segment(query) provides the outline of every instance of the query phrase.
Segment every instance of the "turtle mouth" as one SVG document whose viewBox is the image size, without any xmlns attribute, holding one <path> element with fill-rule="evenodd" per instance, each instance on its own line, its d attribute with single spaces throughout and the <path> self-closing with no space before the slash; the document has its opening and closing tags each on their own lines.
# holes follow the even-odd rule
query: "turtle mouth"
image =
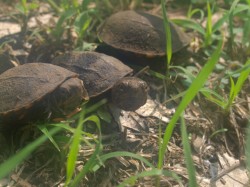
<svg viewBox="0 0 250 187">
<path fill-rule="evenodd" d="M 125 99 L 127 100 L 124 100 L 118 104 L 116 105 L 120 108 L 126 111 L 134 111 L 141 107 L 141 106 L 145 104 L 144 100 L 140 101 L 141 99 L 142 98 L 134 97 L 129 97 L 127 98 Z"/>
</svg>

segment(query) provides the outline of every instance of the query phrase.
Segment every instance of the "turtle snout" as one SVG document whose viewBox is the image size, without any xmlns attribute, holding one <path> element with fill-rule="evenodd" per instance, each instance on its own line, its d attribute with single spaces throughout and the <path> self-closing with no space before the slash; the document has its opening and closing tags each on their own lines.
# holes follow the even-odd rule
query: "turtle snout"
<svg viewBox="0 0 250 187">
<path fill-rule="evenodd" d="M 127 111 L 134 111 L 146 103 L 147 98 L 148 86 L 146 82 L 138 78 L 134 77 L 125 77 L 119 81 L 113 86 L 112 93 L 112 102 L 120 108 Z"/>
</svg>

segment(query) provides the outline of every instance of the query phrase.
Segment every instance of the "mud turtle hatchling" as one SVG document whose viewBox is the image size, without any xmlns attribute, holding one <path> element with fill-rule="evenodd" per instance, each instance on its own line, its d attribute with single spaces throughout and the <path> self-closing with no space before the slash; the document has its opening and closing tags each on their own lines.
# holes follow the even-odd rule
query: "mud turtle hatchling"
<svg viewBox="0 0 250 187">
<path fill-rule="evenodd" d="M 141 64 L 145 64 L 153 66 L 157 64 L 157 59 L 162 62 L 163 57 L 166 56 L 166 35 L 162 18 L 148 13 L 137 11 L 130 10 L 126 11 L 122 11 L 114 14 L 110 16 L 98 30 L 98 37 L 104 44 L 97 47 L 97 51 L 105 53 L 118 58 L 123 61 Z M 170 25 L 172 44 L 172 52 L 175 53 L 186 47 L 190 42 L 188 35 L 181 30 L 178 26 L 169 21 Z"/>
<path fill-rule="evenodd" d="M 93 52 L 70 52 L 57 56 L 51 63 L 63 67 L 69 70 L 79 74 L 79 78 L 82 80 L 90 98 L 96 97 L 110 91 L 111 93 L 112 102 L 121 109 L 128 111 L 133 111 L 137 109 L 146 103 L 147 97 L 147 91 L 148 87 L 146 82 L 138 78 L 134 77 L 125 77 L 132 74 L 133 70 L 129 67 L 124 64 L 119 60 L 115 58 L 101 53 Z"/>
<path fill-rule="evenodd" d="M 38 63 L 30 63 L 22 65 L 10 69 L 1 74 L 0 75 L 0 123 L 1 127 L 11 128 L 16 125 L 25 124 L 29 122 L 33 122 L 41 119 L 54 118 L 66 116 L 76 109 L 81 104 L 83 100 L 87 100 L 88 96 L 81 79 L 80 81 L 77 74 L 58 66 L 50 64 Z"/>
</svg>

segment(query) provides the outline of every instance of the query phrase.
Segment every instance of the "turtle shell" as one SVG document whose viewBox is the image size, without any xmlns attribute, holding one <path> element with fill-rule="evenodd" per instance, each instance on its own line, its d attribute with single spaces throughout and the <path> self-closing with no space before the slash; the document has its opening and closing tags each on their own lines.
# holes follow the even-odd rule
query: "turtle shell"
<svg viewBox="0 0 250 187">
<path fill-rule="evenodd" d="M 77 74 L 58 66 L 50 64 L 36 63 L 30 63 L 22 65 L 9 69 L 0 75 L 0 122 L 5 123 L 19 123 L 19 121 L 25 121 L 29 118 L 36 119 L 40 117 L 37 116 L 48 116 L 54 106 L 58 111 L 66 110 L 67 108 L 62 107 L 68 107 L 72 110 L 78 107 L 82 101 L 82 99 L 87 99 L 88 97 L 81 80 L 77 78 Z M 74 106 L 65 106 L 64 103 L 70 100 Z"/>
<path fill-rule="evenodd" d="M 166 36 L 164 26 L 163 19 L 157 16 L 153 15 L 143 12 L 129 10 L 119 12 L 110 16 L 105 22 L 98 30 L 98 36 L 103 42 L 112 47 L 126 52 L 130 52 L 149 57 L 164 56 L 166 51 Z M 189 39 L 185 33 L 178 27 L 170 22 L 170 27 L 172 39 L 172 53 L 176 52 L 183 48 L 189 44 Z"/>
<path fill-rule="evenodd" d="M 120 79 L 132 73 L 133 71 L 132 69 L 124 64 L 119 60 L 115 58 L 101 53 L 93 52 L 72 52 L 70 53 L 62 54 L 54 59 L 51 63 L 56 65 L 61 66 L 71 71 L 75 72 L 79 74 L 79 78 L 84 81 L 84 85 L 88 93 L 89 97 L 95 97 L 103 93 L 112 88 L 115 83 Z"/>
</svg>

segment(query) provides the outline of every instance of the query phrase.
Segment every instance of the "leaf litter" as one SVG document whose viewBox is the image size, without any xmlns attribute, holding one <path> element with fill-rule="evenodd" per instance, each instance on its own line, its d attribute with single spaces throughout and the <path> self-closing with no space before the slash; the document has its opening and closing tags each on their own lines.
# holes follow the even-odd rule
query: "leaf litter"
<svg viewBox="0 0 250 187">
<path fill-rule="evenodd" d="M 249 185 L 248 172 L 244 166 L 245 160 L 244 156 L 245 148 L 246 129 L 250 114 L 249 77 L 246 86 L 242 89 L 240 97 L 236 99 L 236 103 L 229 113 L 225 114 L 217 105 L 200 95 L 192 102 L 186 110 L 184 117 L 186 121 L 193 153 L 192 157 L 196 168 L 196 178 L 200 186 L 242 186 Z M 156 166 L 158 160 L 159 138 L 164 130 L 179 103 L 179 99 L 172 99 L 170 103 L 166 106 L 161 104 L 162 100 L 158 101 L 154 98 L 163 98 L 164 88 L 157 86 L 163 83 L 151 76 L 147 81 L 153 91 L 156 87 L 158 96 L 153 93 L 144 106 L 134 112 L 130 112 L 122 111 L 109 104 L 108 109 L 111 115 L 111 121 L 110 126 L 104 126 L 104 128 L 108 128 L 103 135 L 103 152 L 106 153 L 116 151 L 129 151 L 142 156 Z M 22 164 L 15 169 L 8 177 L 0 180 L 2 186 L 8 185 L 13 186 L 62 186 L 65 179 L 64 174 L 65 170 L 61 163 L 63 160 L 49 143 L 41 147 Z M 125 157 L 117 157 L 106 161 L 102 167 L 95 173 L 89 173 L 79 186 L 116 186 L 124 180 L 140 172 L 151 169 L 143 163 L 133 158 Z M 183 156 L 183 151 L 180 134 L 180 127 L 177 125 L 167 149 L 166 157 L 164 161 L 164 169 L 173 171 L 181 176 L 184 185 L 188 180 L 188 175 Z M 167 98 L 185 91 L 186 88 L 182 78 L 178 77 L 169 87 Z M 95 149 L 82 146 L 79 155 L 79 160 L 77 164 L 76 172 L 79 172 Z M 11 49 L 11 45 L 4 53 L 8 58 L 12 58 L 7 65 L 14 66 L 25 61 L 16 60 L 18 55 L 15 49 Z M 1 145 L 0 150 L 0 159 L 2 163 L 8 156 L 9 147 L 4 137 L 0 139 Z M 136 186 L 155 186 L 155 180 L 151 177 L 144 177 L 137 181 Z M 160 186 L 177 186 L 176 180 L 166 177 L 161 177 L 160 182 Z M 207 82 L 212 88 L 215 84 L 214 78 L 218 81 L 220 74 L 214 73 Z M 199 70 L 201 64 L 194 59 L 191 60 Z M 19 29 L 11 29 L 14 33 L 19 32 Z M 27 54 L 24 50 L 22 54 L 27 59 Z M 8 31 L 0 36 L 12 34 Z M 27 143 L 30 140 L 24 138 L 23 142 Z M 226 68 L 227 64 L 222 62 L 221 65 Z M 225 90 L 221 89 L 220 91 L 226 96 Z M 47 154 L 52 150 L 53 155 Z M 31 133 L 34 138 L 36 134 Z M 33 22 L 32 26 L 37 27 Z M 55 174 L 55 170 L 60 172 Z M 156 85 L 155 82 L 161 82 Z M 197 50 L 197 54 L 201 51 Z M 67 151 L 67 147 L 63 151 Z M 155 10 L 157 13 L 157 6 Z"/>
</svg>

